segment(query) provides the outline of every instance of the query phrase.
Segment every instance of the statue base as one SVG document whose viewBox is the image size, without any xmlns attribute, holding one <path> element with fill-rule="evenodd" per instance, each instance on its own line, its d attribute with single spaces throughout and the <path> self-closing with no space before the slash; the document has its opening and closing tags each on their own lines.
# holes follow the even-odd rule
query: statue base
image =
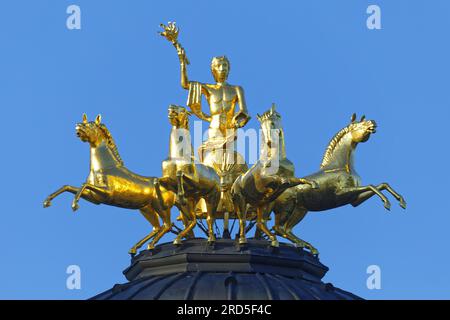
<svg viewBox="0 0 450 320">
<path fill-rule="evenodd" d="M 123 300 L 127 299 L 146 300 L 255 300 L 333 300 L 338 299 L 353 300 L 362 298 L 321 281 L 328 269 L 319 259 L 308 252 L 291 244 L 281 243 L 278 248 L 271 247 L 269 241 L 249 239 L 247 245 L 240 245 L 232 239 L 218 239 L 214 245 L 208 245 L 206 239 L 197 238 L 184 241 L 180 247 L 169 243 L 160 244 L 154 250 L 142 252 L 131 259 L 131 265 L 123 272 L 129 283 L 117 284 L 112 288 L 92 298 L 98 300 Z"/>
</svg>

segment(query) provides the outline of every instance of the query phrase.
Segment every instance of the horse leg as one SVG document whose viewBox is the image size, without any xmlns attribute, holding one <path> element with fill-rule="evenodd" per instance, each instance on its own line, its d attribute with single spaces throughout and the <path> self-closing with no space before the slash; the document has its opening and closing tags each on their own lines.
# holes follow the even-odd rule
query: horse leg
<svg viewBox="0 0 450 320">
<path fill-rule="evenodd" d="M 214 226 L 216 211 L 218 203 L 218 196 L 219 194 L 213 191 L 213 194 L 209 196 L 206 200 L 207 212 L 208 237 L 208 243 L 214 243 L 216 239 L 214 231 Z"/>
<path fill-rule="evenodd" d="M 239 195 L 234 195 L 233 197 L 233 201 L 235 209 L 236 212 L 239 220 L 239 244 L 243 244 L 247 243 L 246 234 L 246 212 L 247 214 L 246 205 L 244 199 Z"/>
<path fill-rule="evenodd" d="M 95 200 L 94 199 L 90 190 L 79 188 L 68 185 L 65 185 L 47 197 L 47 198 L 44 202 L 44 208 L 48 207 L 51 205 L 51 201 L 59 195 L 65 192 L 69 192 L 76 195 L 79 194 L 84 199 L 94 204 L 100 204 L 100 202 Z M 104 189 L 99 188 L 99 189 L 95 191 L 99 191 L 103 194 L 104 194 L 106 190 Z M 78 206 L 75 207 L 78 208 Z"/>
<path fill-rule="evenodd" d="M 378 191 L 386 190 L 396 198 L 399 202 L 399 203 L 402 208 L 406 209 L 406 203 L 403 197 L 390 187 L 390 185 L 386 183 L 382 183 L 375 187 Z M 368 199 L 372 197 L 376 193 L 371 190 L 369 191 L 363 192 L 362 194 L 358 195 L 357 199 L 353 202 L 352 201 L 352 206 L 356 207 Z"/>
<path fill-rule="evenodd" d="M 189 207 L 189 201 L 185 198 L 185 194 L 184 185 L 186 176 L 180 169 L 177 173 L 177 187 L 176 202 L 179 203 L 179 208 L 181 213 L 183 224 L 186 230 L 190 230 L 186 233 L 185 237 L 189 238 L 193 238 L 194 234 L 191 228 L 188 227 L 192 224 L 192 220 L 190 216 L 192 211 Z M 181 244 L 181 240 L 175 239 L 174 244 L 176 240 Z M 195 206 L 193 213 L 195 217 Z"/>
<path fill-rule="evenodd" d="M 352 188 L 347 189 L 339 194 L 337 196 L 341 195 L 354 193 L 356 197 L 351 203 L 354 207 L 358 206 L 359 205 L 363 202 L 375 195 L 379 196 L 382 201 L 383 201 L 384 205 L 384 207 L 388 210 L 390 210 L 391 205 L 389 201 L 384 194 L 380 192 L 376 187 L 372 185 L 367 185 L 369 186 L 364 186 Z"/>
<path fill-rule="evenodd" d="M 257 225 L 258 229 L 265 233 L 269 238 L 271 241 L 271 246 L 276 247 L 280 246 L 277 240 L 276 235 L 271 233 L 267 226 L 266 221 L 264 216 L 264 212 L 263 207 L 259 206 L 257 208 Z"/>
<path fill-rule="evenodd" d="M 183 183 L 183 175 L 184 175 L 182 171 L 177 171 L 176 178 L 177 176 L 177 202 L 180 203 L 181 206 L 185 205 L 186 200 L 185 197 L 185 193 Z"/>
<path fill-rule="evenodd" d="M 188 220 L 189 222 L 187 226 L 185 226 L 185 229 L 179 233 L 173 243 L 175 245 L 180 245 L 181 243 L 181 239 L 190 234 L 193 229 L 196 225 L 197 221 L 196 222 L 195 205 L 196 203 L 191 199 L 187 199 L 186 204 L 187 205 L 180 206 L 181 210 L 185 216 L 189 218 Z"/>
<path fill-rule="evenodd" d="M 76 193 L 72 203 L 72 210 L 75 211 L 79 208 L 78 202 L 81 197 L 82 197 L 87 200 L 95 203 L 97 201 L 92 201 L 92 197 L 88 195 L 90 195 L 90 191 L 104 195 L 108 195 L 110 191 L 108 189 L 99 187 L 96 186 L 88 183 L 84 183 L 81 188 L 78 189 L 77 193 Z"/>
<path fill-rule="evenodd" d="M 306 215 L 308 211 L 304 208 L 295 208 L 293 213 L 289 217 L 281 229 L 284 235 L 280 235 L 291 241 L 297 245 L 303 248 L 308 248 L 313 255 L 317 255 L 319 253 L 317 249 L 308 242 L 301 239 L 294 234 L 292 230 L 297 224 L 301 222 Z"/>
<path fill-rule="evenodd" d="M 155 246 L 158 241 L 167 233 L 172 229 L 172 226 L 170 213 L 170 209 L 166 209 L 159 214 L 163 221 L 163 225 L 160 231 L 156 235 L 150 244 L 149 244 L 147 249 L 150 250 L 154 249 Z"/>
<path fill-rule="evenodd" d="M 179 210 L 179 219 L 180 217 L 184 228 L 186 229 L 190 224 L 190 219 L 189 215 L 186 214 L 187 210 L 184 208 L 187 206 L 178 204 L 176 205 Z M 186 235 L 186 238 L 193 238 L 194 236 L 193 230 Z"/>
<path fill-rule="evenodd" d="M 290 179 L 290 183 L 291 187 L 297 186 L 297 185 L 301 184 L 305 184 L 310 185 L 312 189 L 318 189 L 319 187 L 318 183 L 312 180 L 308 180 L 303 178 L 288 178 Z"/>
<path fill-rule="evenodd" d="M 48 207 L 51 205 L 51 201 L 55 198 L 61 194 L 65 192 L 69 192 L 75 194 L 78 192 L 79 188 L 73 186 L 67 185 L 65 185 L 53 193 L 49 195 L 46 199 L 43 204 L 44 208 Z"/>
<path fill-rule="evenodd" d="M 292 241 L 297 245 L 302 248 L 308 248 L 313 255 L 317 255 L 320 253 L 319 252 L 313 245 L 308 242 L 301 239 L 295 235 L 292 231 L 293 230 L 286 230 L 287 239 L 291 240 Z"/>
<path fill-rule="evenodd" d="M 378 188 L 376 189 L 383 190 L 387 190 L 398 202 L 399 200 L 399 205 L 404 209 L 406 209 L 406 202 L 402 196 L 398 193 L 387 183 L 382 183 L 376 187 Z"/>
<path fill-rule="evenodd" d="M 273 229 L 276 234 L 289 240 L 293 242 L 293 243 L 297 243 L 296 239 L 290 239 L 287 233 L 287 228 L 294 226 L 302 220 L 306 213 L 306 210 L 301 210 L 295 209 L 289 212 L 275 212 L 275 221 Z"/>
<path fill-rule="evenodd" d="M 180 208 L 180 213 L 183 225 L 185 229 L 190 225 L 190 220 L 189 216 L 187 216 Z M 186 236 L 186 238 L 193 238 L 194 236 L 194 234 L 191 230 Z"/>
<path fill-rule="evenodd" d="M 153 227 L 153 230 L 147 235 L 138 242 L 129 250 L 129 254 L 133 254 L 132 255 L 136 254 L 137 250 L 141 247 L 149 240 L 159 233 L 160 229 L 160 224 L 158 216 L 153 208 L 149 205 L 146 206 L 140 209 L 141 214 L 145 217 L 146 220 L 150 222 L 150 223 Z"/>
</svg>

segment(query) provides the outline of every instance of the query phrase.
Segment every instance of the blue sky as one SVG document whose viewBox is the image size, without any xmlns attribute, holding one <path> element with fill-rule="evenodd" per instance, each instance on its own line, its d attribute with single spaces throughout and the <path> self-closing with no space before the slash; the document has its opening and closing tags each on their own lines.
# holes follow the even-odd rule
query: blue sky
<svg viewBox="0 0 450 320">
<path fill-rule="evenodd" d="M 99 112 L 114 137 L 127 167 L 136 172 L 152 176 L 160 175 L 160 163 L 167 157 L 170 126 L 165 118 L 169 103 L 185 104 L 186 92 L 179 86 L 179 68 L 175 50 L 156 33 L 159 23 L 175 20 L 182 29 L 180 39 L 190 60 L 189 77 L 204 82 L 212 81 L 209 66 L 211 57 L 226 54 L 231 61 L 230 83 L 243 85 L 252 119 L 247 127 L 259 128 L 255 114 L 264 112 L 274 101 L 283 118 L 288 158 L 293 161 L 299 176 L 317 171 L 328 140 L 348 122 L 352 113 L 365 114 L 379 124 L 378 132 L 366 143 L 359 146 L 356 155 L 356 168 L 366 185 L 387 181 L 406 197 L 408 209 L 404 212 L 391 197 L 393 208 L 388 213 L 376 197 L 357 208 L 349 206 L 326 212 L 310 213 L 294 231 L 319 248 L 321 261 L 331 268 L 324 280 L 368 299 L 450 299 L 449 217 L 448 186 L 448 143 L 450 48 L 448 40 L 450 3 L 446 1 L 247 1 L 106 1 L 12 1 L 2 1 L 0 16 L 0 104 L 2 112 L 2 137 L 0 165 L 2 169 L 0 240 L 0 299 L 85 299 L 126 280 L 120 272 L 129 265 L 128 248 L 150 230 L 148 224 L 138 212 L 80 202 L 80 210 L 74 214 L 70 207 L 72 196 L 67 194 L 57 198 L 50 209 L 41 208 L 45 197 L 64 184 L 81 185 L 88 174 L 89 148 L 75 137 L 74 126 L 85 111 L 92 120 Z M 82 30 L 67 30 L 65 9 L 71 4 L 80 5 L 82 14 Z M 66 267 L 73 264 L 79 265 L 82 273 L 82 290 L 66 290 Z M 366 267 L 379 264 L 382 274 L 382 290 L 369 290 L 366 286 Z M 368 30 L 366 9 L 369 4 L 379 4 L 382 14 L 382 30 Z"/>
</svg>

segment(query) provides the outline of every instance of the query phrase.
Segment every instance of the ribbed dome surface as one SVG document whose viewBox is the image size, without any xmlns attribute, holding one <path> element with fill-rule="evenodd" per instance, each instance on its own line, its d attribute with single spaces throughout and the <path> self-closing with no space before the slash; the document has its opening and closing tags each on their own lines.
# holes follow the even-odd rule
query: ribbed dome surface
<svg viewBox="0 0 450 320">
<path fill-rule="evenodd" d="M 92 298 L 101 300 L 132 299 L 144 300 L 151 299 L 190 300 L 303 300 L 342 299 L 351 300 L 360 298 L 348 292 L 324 283 L 320 280 L 328 270 L 318 259 L 307 252 L 287 244 L 282 244 L 276 249 L 271 248 L 266 240 L 252 240 L 244 247 L 240 247 L 232 240 L 221 239 L 213 246 L 208 246 L 204 239 L 193 239 L 185 242 L 181 247 L 175 247 L 170 243 L 159 245 L 153 252 L 145 251 L 133 258 L 130 267 L 123 272 L 130 282 L 116 285 L 111 289 Z"/>
</svg>

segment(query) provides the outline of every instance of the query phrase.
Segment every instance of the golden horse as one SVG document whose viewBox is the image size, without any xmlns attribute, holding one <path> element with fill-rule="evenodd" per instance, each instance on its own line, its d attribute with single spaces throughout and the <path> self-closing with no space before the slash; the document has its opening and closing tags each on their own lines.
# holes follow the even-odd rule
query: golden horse
<svg viewBox="0 0 450 320">
<path fill-rule="evenodd" d="M 138 209 L 142 214 L 153 226 L 153 230 L 129 250 L 130 254 L 134 254 L 143 244 L 153 238 L 148 247 L 153 248 L 162 236 L 172 229 L 170 213 L 171 208 L 174 204 L 175 194 L 159 185 L 158 178 L 141 176 L 132 172 L 126 168 L 119 154 L 115 143 L 109 131 L 101 121 L 101 115 L 96 116 L 95 121 L 88 122 L 86 115 L 84 113 L 82 122 L 76 125 L 76 134 L 82 141 L 90 143 L 90 170 L 87 180 L 80 188 L 68 185 L 62 187 L 47 197 L 44 203 L 44 207 L 49 207 L 53 199 L 62 193 L 67 192 L 75 194 L 72 204 L 73 211 L 78 210 L 78 200 L 82 198 L 95 204 L 105 204 L 118 207 L 132 209 Z M 164 222 L 161 228 L 159 217 Z"/>
<path fill-rule="evenodd" d="M 294 166 L 292 162 L 286 158 L 284 135 L 281 123 L 281 116 L 275 109 L 275 104 L 271 109 L 260 116 L 257 117 L 261 124 L 262 132 L 262 138 L 260 159 L 245 173 L 239 176 L 232 185 L 231 191 L 234 204 L 239 220 L 240 228 L 239 243 L 242 244 L 246 243 L 246 231 L 247 211 L 249 207 L 256 208 L 257 218 L 256 216 L 257 229 L 267 235 L 271 241 L 272 246 L 278 246 L 276 235 L 269 230 L 266 223 L 272 209 L 275 199 L 287 189 L 302 184 L 307 188 L 317 188 L 316 183 L 306 179 L 294 177 Z"/>
<path fill-rule="evenodd" d="M 338 132 L 332 139 L 324 155 L 321 166 L 319 171 L 303 178 L 318 182 L 319 188 L 314 190 L 301 185 L 286 190 L 276 199 L 273 210 L 276 218 L 275 232 L 280 235 L 303 247 L 308 247 L 313 254 L 318 254 L 318 250 L 310 244 L 302 240 L 293 234 L 292 230 L 304 217 L 308 211 L 322 211 L 350 204 L 355 207 L 375 195 L 382 200 L 386 209 L 390 210 L 390 202 L 381 191 L 386 190 L 398 200 L 401 207 L 406 209 L 406 203 L 403 197 L 390 187 L 389 183 L 382 183 L 376 186 L 371 184 L 365 186 L 361 186 L 361 180 L 354 168 L 353 154 L 357 145 L 368 140 L 372 133 L 376 133 L 376 123 L 372 120 L 365 120 L 364 116 L 358 122 L 354 113 L 349 125 Z"/>
<path fill-rule="evenodd" d="M 213 243 L 216 239 L 214 232 L 214 225 L 216 212 L 220 197 L 220 178 L 213 168 L 205 165 L 196 161 L 194 156 L 189 129 L 189 117 L 190 113 L 183 106 L 170 105 L 168 109 L 168 117 L 172 128 L 170 136 L 169 155 L 168 159 L 164 160 L 162 164 L 163 175 L 159 180 L 161 185 L 167 189 L 173 191 L 177 195 L 175 204 L 179 209 L 184 226 L 184 230 L 179 233 L 173 243 L 180 246 L 182 238 L 193 237 L 193 229 L 197 223 L 196 208 L 202 198 L 205 202 L 207 211 L 208 239 L 208 243 Z"/>
</svg>

